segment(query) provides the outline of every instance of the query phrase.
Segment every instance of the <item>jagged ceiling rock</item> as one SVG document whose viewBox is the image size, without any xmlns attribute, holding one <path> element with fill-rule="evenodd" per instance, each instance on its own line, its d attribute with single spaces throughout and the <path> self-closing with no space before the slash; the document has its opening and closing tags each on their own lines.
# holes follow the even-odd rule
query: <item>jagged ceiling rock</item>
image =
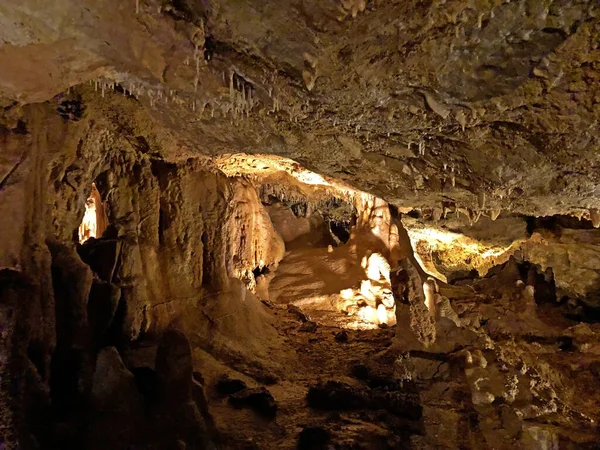
<svg viewBox="0 0 600 450">
<path fill-rule="evenodd" d="M 529 215 L 573 214 L 587 216 L 589 207 L 600 207 L 598 118 L 600 114 L 599 3 L 591 2 L 473 0 L 468 2 L 369 1 L 347 2 L 309 0 L 284 2 L 256 0 L 172 1 L 140 0 L 122 3 L 61 0 L 52 4 L 13 0 L 0 6 L 0 58 L 11 63 L 0 66 L 0 96 L 23 103 L 44 101 L 69 88 L 93 80 L 74 89 L 90 102 L 101 104 L 103 113 L 114 109 L 115 96 L 108 88 L 118 86 L 134 96 L 120 101 L 139 102 L 173 136 L 171 145 L 186 149 L 186 153 L 211 155 L 236 152 L 275 154 L 296 160 L 312 170 L 338 178 L 401 206 L 420 207 L 445 202 L 489 215 L 499 208 Z M 477 202 L 484 191 L 488 202 Z"/>
<path fill-rule="evenodd" d="M 551 268 L 558 290 L 558 295 L 581 299 L 587 304 L 597 307 L 600 303 L 597 292 L 600 285 L 600 256 L 597 251 L 598 240 L 597 233 L 592 230 L 581 230 L 565 229 L 558 235 L 546 232 L 537 232 L 533 234 L 530 240 L 523 245 L 523 251 L 529 261 L 539 265 L 544 270 Z"/>
<path fill-rule="evenodd" d="M 468 278 L 474 276 L 473 271 L 480 276 L 485 276 L 490 268 L 505 262 L 519 249 L 521 244 L 529 238 L 524 220 L 520 218 L 507 216 L 493 221 L 485 217 L 476 224 L 471 225 L 453 217 L 448 216 L 446 220 L 436 222 L 423 218 L 417 219 L 409 217 L 403 217 L 403 223 L 407 230 L 414 248 L 424 269 L 437 278 L 446 281 L 454 281 L 463 277 Z"/>
</svg>

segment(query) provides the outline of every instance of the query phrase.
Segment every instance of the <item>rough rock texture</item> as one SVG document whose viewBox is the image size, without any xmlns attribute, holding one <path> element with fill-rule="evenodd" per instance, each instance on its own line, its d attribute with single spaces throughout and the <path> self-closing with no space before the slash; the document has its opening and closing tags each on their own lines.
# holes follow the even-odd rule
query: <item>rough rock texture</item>
<svg viewBox="0 0 600 450">
<path fill-rule="evenodd" d="M 535 215 L 563 213 L 588 214 L 588 208 L 598 208 L 595 172 L 598 141 L 592 133 L 598 116 L 597 66 L 598 6 L 595 2 L 522 1 L 518 2 L 491 1 L 462 3 L 370 0 L 355 14 L 340 14 L 340 4 L 335 0 L 269 4 L 258 0 L 201 2 L 160 2 L 145 0 L 113 7 L 107 2 L 74 2 L 66 0 L 49 6 L 12 1 L 2 6 L 3 18 L 1 56 L 10 62 L 0 72 L 2 96 L 24 102 L 46 100 L 72 86 L 90 80 L 100 94 L 111 96 L 114 83 L 133 93 L 172 131 L 186 151 L 200 153 L 273 153 L 292 158 L 320 172 L 336 176 L 403 206 L 435 207 L 449 201 L 475 213 L 493 214 L 497 208 Z"/>
<path fill-rule="evenodd" d="M 65 122 L 45 106 L 35 106 L 22 111 L 24 131 L 4 131 L 4 139 L 20 146 L 4 148 L 4 155 L 10 158 L 12 152 L 22 152 L 22 162 L 11 167 L 2 185 L 2 216 L 11 220 L 3 225 L 7 239 L 2 262 L 2 303 L 5 310 L 6 349 L 13 348 L 2 365 L 25 382 L 8 389 L 6 401 L 22 404 L 18 414 L 32 418 L 28 426 L 50 431 L 35 435 L 23 428 L 22 446 L 34 445 L 30 439 L 41 440 L 40 445 L 72 445 L 95 438 L 82 435 L 81 409 L 95 393 L 94 369 L 97 351 L 108 344 L 124 349 L 132 340 L 160 335 L 175 321 L 185 327 L 203 318 L 207 331 L 213 324 L 235 319 L 222 329 L 237 331 L 226 339 L 216 331 L 210 341 L 201 340 L 203 346 L 234 352 L 239 359 L 252 348 L 237 345 L 252 335 L 259 342 L 277 342 L 277 337 L 264 326 L 269 319 L 257 300 L 245 299 L 246 285 L 230 278 L 249 273 L 258 265 L 277 265 L 283 254 L 283 242 L 273 229 L 267 213 L 259 201 L 256 189 L 242 179 L 230 179 L 193 161 L 168 163 L 152 155 L 146 138 L 119 130 L 118 120 Z M 95 180 L 107 207 L 108 227 L 103 237 L 91 238 L 77 248 L 79 224 L 84 214 L 84 203 Z M 206 297 L 215 295 L 230 295 L 230 300 L 220 306 L 206 302 Z M 126 431 L 127 438 L 139 443 L 140 427 Z M 90 422 L 93 433 L 103 434 L 103 425 Z M 61 432 L 54 428 L 52 416 L 65 423 Z M 110 373 L 126 370 L 106 369 Z"/>
<path fill-rule="evenodd" d="M 94 431 L 85 445 L 89 448 L 103 448 L 133 445 L 132 438 L 140 434 L 140 420 L 143 416 L 142 407 L 142 398 L 137 392 L 134 375 L 124 366 L 117 350 L 113 347 L 107 347 L 99 352 L 96 363 L 90 396 L 92 422 L 90 426 Z"/>
<path fill-rule="evenodd" d="M 600 368 L 598 277 L 599 178 L 600 54 L 600 3 L 583 0 L 462 1 L 374 0 L 209 0 L 55 1 L 7 0 L 0 8 L 0 448 L 150 448 L 475 448 L 597 448 Z M 78 236 L 90 196 L 105 210 Z M 239 382 L 229 401 L 218 390 L 224 375 Z M 427 269 L 441 280 L 427 280 Z"/>
<path fill-rule="evenodd" d="M 600 285 L 600 256 L 598 252 L 598 240 L 600 236 L 593 230 L 573 230 L 565 229 L 557 236 L 551 233 L 534 233 L 530 240 L 523 247 L 523 256 L 529 261 L 540 266 L 542 270 L 550 269 L 561 297 L 565 295 L 576 298 L 584 299 L 595 306 L 599 306 L 598 292 Z"/>
<path fill-rule="evenodd" d="M 397 324 L 398 322 L 397 333 L 410 345 L 414 339 L 425 346 L 435 343 L 436 337 L 435 320 L 429 312 L 425 302 L 426 298 L 423 289 L 423 282 L 418 272 L 413 264 L 407 259 L 405 259 L 394 275 L 392 282 L 392 289 L 395 290 Z"/>
</svg>

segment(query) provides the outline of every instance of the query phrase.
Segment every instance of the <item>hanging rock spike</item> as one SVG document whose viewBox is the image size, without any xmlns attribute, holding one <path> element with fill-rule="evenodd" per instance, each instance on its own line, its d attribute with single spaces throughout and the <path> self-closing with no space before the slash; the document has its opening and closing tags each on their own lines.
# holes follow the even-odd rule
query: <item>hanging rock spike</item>
<svg viewBox="0 0 600 450">
<path fill-rule="evenodd" d="M 490 217 L 492 221 L 495 221 L 499 216 L 501 212 L 501 208 L 500 207 L 496 207 L 490 211 Z"/>
<path fill-rule="evenodd" d="M 589 208 L 590 218 L 595 229 L 600 227 L 600 211 L 596 208 Z"/>
<path fill-rule="evenodd" d="M 485 208 L 486 200 L 486 194 L 484 191 L 480 191 L 478 194 L 478 205 L 479 209 L 483 209 Z"/>
</svg>

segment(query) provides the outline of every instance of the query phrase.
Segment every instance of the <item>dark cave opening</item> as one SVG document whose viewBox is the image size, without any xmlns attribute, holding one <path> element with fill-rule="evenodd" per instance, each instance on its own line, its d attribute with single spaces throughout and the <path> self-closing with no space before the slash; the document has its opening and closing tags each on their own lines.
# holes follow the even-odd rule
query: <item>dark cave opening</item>
<svg viewBox="0 0 600 450">
<path fill-rule="evenodd" d="M 517 266 L 523 280 L 526 280 L 526 284 L 534 287 L 535 291 L 535 300 L 537 304 L 557 304 L 557 292 L 556 285 L 552 268 L 548 267 L 546 270 L 542 270 L 540 266 L 529 262 L 530 261 L 522 261 Z"/>
<path fill-rule="evenodd" d="M 166 230 L 167 226 L 167 221 L 166 217 L 165 212 L 162 207 L 159 210 L 159 214 L 158 233 L 159 243 L 162 244 L 164 243 L 164 231 Z"/>
<path fill-rule="evenodd" d="M 422 213 L 419 211 L 414 209 L 405 214 L 408 216 L 415 219 L 419 219 L 422 217 Z"/>
<path fill-rule="evenodd" d="M 296 217 L 306 217 L 308 212 L 308 204 L 306 203 L 291 203 L 289 206 L 292 211 Z"/>
<path fill-rule="evenodd" d="M 541 216 L 543 217 L 523 216 L 527 224 L 527 233 L 532 234 L 536 231 L 547 230 L 555 234 L 560 235 L 563 229 L 582 230 L 593 230 L 594 228 L 592 221 L 585 218 L 580 218 L 568 215 L 557 215 L 553 216 Z"/>
<path fill-rule="evenodd" d="M 329 224 L 330 229 L 333 235 L 337 237 L 341 243 L 346 244 L 350 237 L 350 230 L 351 226 L 349 223 L 341 222 L 334 222 L 330 221 Z"/>
<path fill-rule="evenodd" d="M 268 275 L 271 271 L 268 266 L 264 266 L 262 267 L 258 266 L 253 270 L 254 278 L 256 279 L 260 277 L 261 276 Z"/>
</svg>

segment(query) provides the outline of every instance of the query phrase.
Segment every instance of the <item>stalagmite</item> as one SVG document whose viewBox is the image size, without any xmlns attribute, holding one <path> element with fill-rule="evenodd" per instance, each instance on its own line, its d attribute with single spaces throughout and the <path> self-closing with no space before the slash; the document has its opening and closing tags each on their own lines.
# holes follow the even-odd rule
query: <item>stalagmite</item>
<svg viewBox="0 0 600 450">
<path fill-rule="evenodd" d="M 433 281 L 428 279 L 423 284 L 423 290 L 425 298 L 424 302 L 431 316 L 435 317 L 436 314 L 435 309 L 436 308 L 435 299 L 436 292 L 435 285 Z"/>
</svg>

